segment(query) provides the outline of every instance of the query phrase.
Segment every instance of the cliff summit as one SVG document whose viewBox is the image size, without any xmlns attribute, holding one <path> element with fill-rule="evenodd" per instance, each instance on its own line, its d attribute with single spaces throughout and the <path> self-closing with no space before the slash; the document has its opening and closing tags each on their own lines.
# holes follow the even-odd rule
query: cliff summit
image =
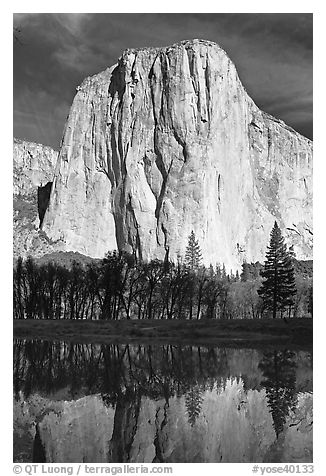
<svg viewBox="0 0 326 476">
<path fill-rule="evenodd" d="M 310 259 L 312 254 L 312 142 L 278 120 L 260 110 L 246 92 L 230 59 L 216 43 L 202 40 L 192 40 L 161 48 L 128 49 L 120 57 L 117 64 L 94 76 L 84 80 L 77 90 L 65 128 L 62 145 L 54 173 L 50 199 L 41 224 L 42 230 L 50 240 L 60 242 L 62 249 L 76 251 L 94 257 L 102 257 L 109 250 L 118 249 L 132 253 L 142 259 L 165 258 L 175 259 L 184 255 L 189 234 L 193 229 L 199 242 L 205 264 L 224 263 L 227 269 L 238 269 L 243 261 L 263 261 L 273 222 L 277 220 L 289 244 L 293 245 L 298 259 Z"/>
</svg>

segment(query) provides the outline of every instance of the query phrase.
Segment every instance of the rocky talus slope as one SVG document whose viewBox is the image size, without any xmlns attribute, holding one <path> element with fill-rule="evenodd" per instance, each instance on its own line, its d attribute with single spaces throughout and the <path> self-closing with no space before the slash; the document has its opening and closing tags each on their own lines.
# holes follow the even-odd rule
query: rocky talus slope
<svg viewBox="0 0 326 476">
<path fill-rule="evenodd" d="M 230 59 L 216 43 L 194 39 L 164 48 L 127 49 L 116 64 L 103 72 L 86 79 L 77 90 L 65 128 L 64 136 L 54 176 L 50 200 L 41 228 L 49 239 L 62 244 L 62 249 L 76 251 L 94 257 L 101 257 L 109 250 L 118 249 L 133 253 L 144 259 L 184 256 L 189 233 L 193 230 L 198 238 L 205 264 L 224 263 L 227 269 L 238 269 L 243 261 L 263 261 L 273 222 L 277 220 L 289 244 L 293 244 L 298 259 L 309 259 L 312 255 L 312 142 L 280 121 L 259 110 L 246 92 Z"/>
<path fill-rule="evenodd" d="M 13 233 L 14 256 L 40 255 L 53 249 L 50 241 L 45 234 L 40 231 L 40 225 L 48 204 L 58 152 L 48 147 L 38 144 L 15 139 L 13 146 Z"/>
</svg>

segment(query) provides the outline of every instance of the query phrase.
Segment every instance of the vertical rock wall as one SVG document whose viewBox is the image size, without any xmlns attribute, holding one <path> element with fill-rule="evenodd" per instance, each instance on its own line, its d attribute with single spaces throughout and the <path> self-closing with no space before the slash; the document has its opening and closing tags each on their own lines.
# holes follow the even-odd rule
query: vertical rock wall
<svg viewBox="0 0 326 476">
<path fill-rule="evenodd" d="M 53 180 L 55 167 L 58 156 L 58 152 L 47 146 L 21 140 L 14 139 L 13 148 L 13 192 L 15 196 L 20 195 L 34 194 L 37 193 L 37 188 L 45 185 Z"/>
<path fill-rule="evenodd" d="M 65 249 L 98 257 L 115 248 L 133 253 L 144 259 L 158 258 L 163 259 L 167 252 L 172 260 L 184 255 L 189 233 L 193 230 L 199 240 L 205 264 L 225 263 L 227 269 L 238 269 L 243 261 L 263 261 L 271 229 L 275 218 L 300 259 L 310 259 L 312 252 L 312 143 L 281 122 L 259 110 L 244 90 L 233 64 L 223 50 L 211 41 L 194 40 L 159 49 L 149 48 L 125 51 L 117 64 L 96 76 L 86 79 L 78 89 L 70 112 L 56 169 L 49 207 L 44 218 L 43 229 L 51 240 L 63 240 Z"/>
<path fill-rule="evenodd" d="M 51 247 L 48 241 L 43 237 L 39 235 L 39 231 L 41 222 L 48 204 L 58 152 L 49 147 L 34 143 L 15 139 L 13 146 L 13 233 L 14 256 L 26 256 L 29 254 L 41 254 L 49 250 Z"/>
</svg>

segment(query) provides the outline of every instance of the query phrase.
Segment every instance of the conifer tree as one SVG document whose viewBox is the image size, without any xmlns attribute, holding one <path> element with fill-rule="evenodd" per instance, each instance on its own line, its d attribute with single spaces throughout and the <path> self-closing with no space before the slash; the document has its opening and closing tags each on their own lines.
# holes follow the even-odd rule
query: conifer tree
<svg viewBox="0 0 326 476">
<path fill-rule="evenodd" d="M 191 233 L 188 238 L 188 243 L 185 254 L 185 263 L 187 267 L 188 267 L 192 270 L 194 270 L 198 269 L 201 264 L 202 260 L 202 256 L 200 247 L 197 240 L 196 239 L 194 231 L 192 229 Z"/>
<path fill-rule="evenodd" d="M 288 251 L 280 230 L 276 221 L 271 233 L 270 243 L 267 249 L 265 264 L 261 274 L 264 280 L 260 289 L 258 289 L 258 293 L 263 300 L 265 308 L 273 311 L 273 318 L 275 318 L 279 310 L 283 311 L 287 307 L 292 306 L 294 302 L 293 297 L 296 293 L 292 253 Z"/>
</svg>

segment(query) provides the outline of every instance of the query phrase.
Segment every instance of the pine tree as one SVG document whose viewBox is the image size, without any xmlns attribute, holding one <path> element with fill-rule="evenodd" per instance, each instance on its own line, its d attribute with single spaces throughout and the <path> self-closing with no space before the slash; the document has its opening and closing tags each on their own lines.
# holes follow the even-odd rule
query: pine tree
<svg viewBox="0 0 326 476">
<path fill-rule="evenodd" d="M 263 300 L 265 308 L 272 310 L 275 319 L 278 309 L 282 311 L 287 307 L 291 307 L 294 303 L 293 297 L 296 293 L 292 252 L 288 251 L 280 230 L 276 221 L 271 233 L 270 243 L 267 249 L 265 264 L 261 274 L 264 279 L 261 287 L 257 292 Z"/>
<path fill-rule="evenodd" d="M 191 270 L 195 270 L 198 269 L 201 264 L 202 260 L 202 256 L 200 247 L 194 233 L 194 231 L 191 231 L 191 233 L 188 238 L 188 243 L 185 254 L 185 262 L 186 266 L 190 268 Z"/>
</svg>

